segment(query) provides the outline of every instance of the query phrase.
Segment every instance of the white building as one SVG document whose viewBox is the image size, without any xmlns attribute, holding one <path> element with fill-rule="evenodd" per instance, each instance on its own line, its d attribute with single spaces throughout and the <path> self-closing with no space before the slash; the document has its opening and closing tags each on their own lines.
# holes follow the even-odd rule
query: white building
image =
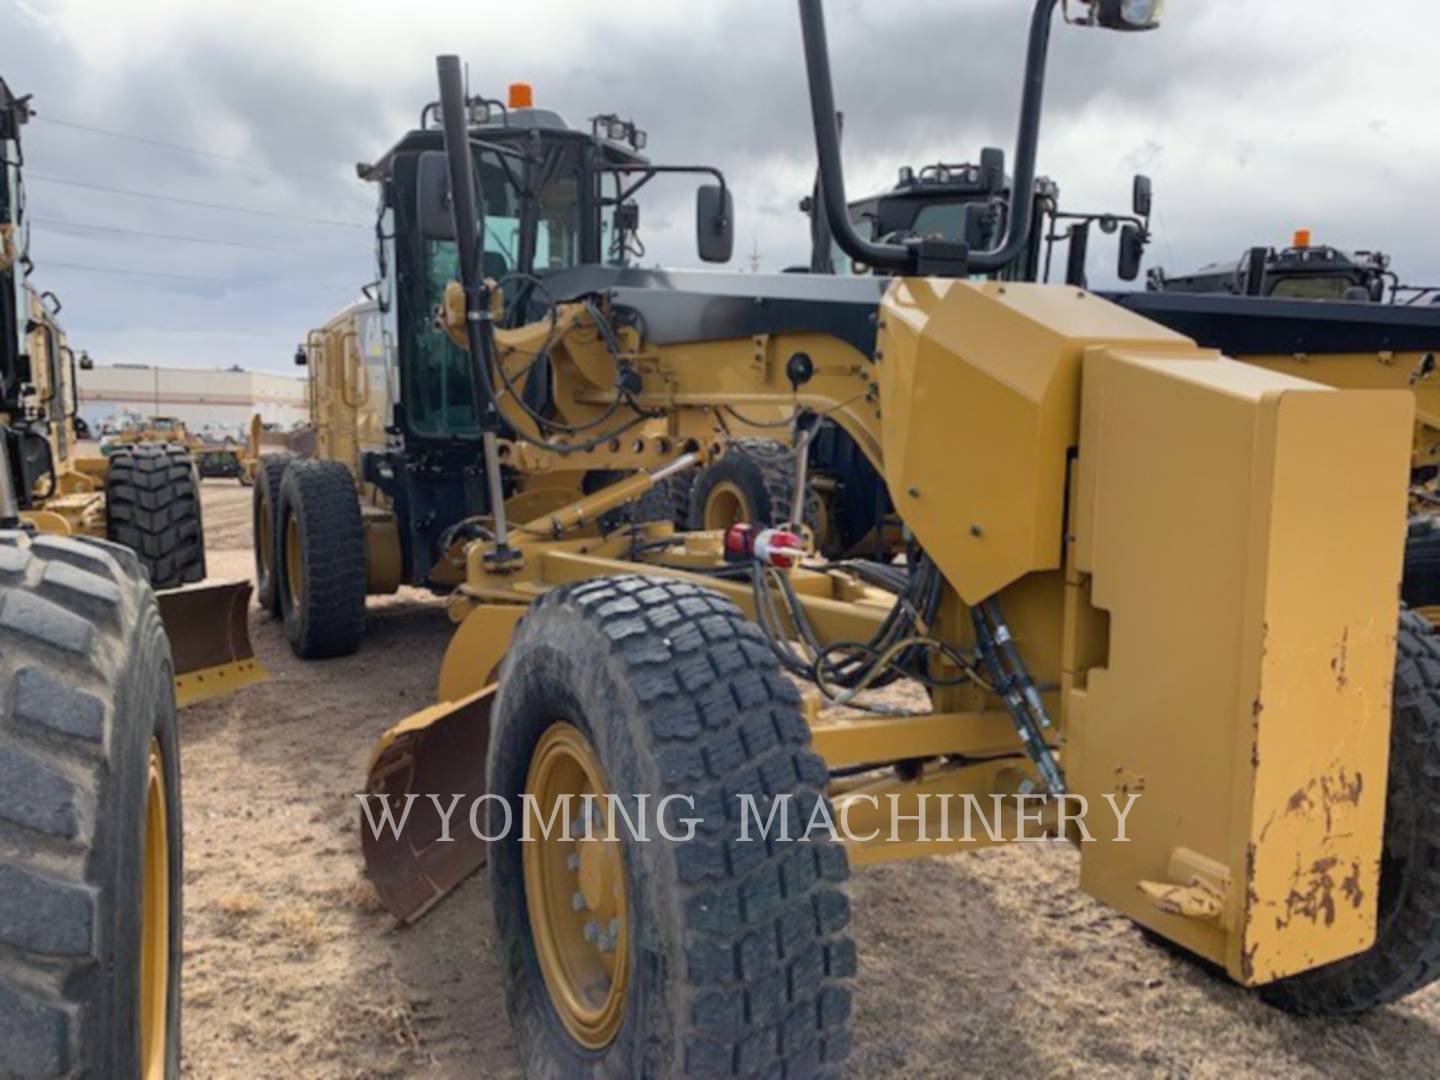
<svg viewBox="0 0 1440 1080">
<path fill-rule="evenodd" d="M 79 372 L 80 414 L 95 431 L 102 424 L 121 421 L 126 417 L 170 416 L 180 419 L 193 431 L 247 431 L 252 415 L 259 412 L 263 421 L 287 431 L 308 419 L 306 378 L 265 372 L 152 367 L 140 365 L 114 365 Z"/>
</svg>

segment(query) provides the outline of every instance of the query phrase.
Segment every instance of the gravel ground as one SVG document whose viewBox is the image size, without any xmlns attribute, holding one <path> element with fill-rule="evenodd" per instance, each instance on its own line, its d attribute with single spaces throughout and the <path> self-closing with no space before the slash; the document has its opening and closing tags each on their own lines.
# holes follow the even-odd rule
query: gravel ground
<svg viewBox="0 0 1440 1080">
<path fill-rule="evenodd" d="M 397 719 L 429 703 L 450 627 L 437 600 L 408 591 L 371 604 L 365 645 L 355 657 L 309 665 L 292 658 L 279 625 L 254 611 L 250 632 L 271 681 L 225 700 L 194 707 L 181 715 L 186 845 L 184 1071 L 195 1077 L 521 1076 L 492 950 L 490 900 L 483 874 L 469 880 L 416 927 L 397 929 L 362 874 L 355 800 L 374 738 Z M 1076 890 L 1077 857 L 1062 845 L 1021 846 L 858 871 L 851 890 L 861 970 L 852 1029 L 856 1077 L 1044 1076 L 1263 1077 L 1434 1076 L 1440 1068 L 1440 990 L 1427 991 L 1362 1020 L 1296 1021 L 1149 943 L 1127 922 Z M 250 576 L 250 491 L 229 480 L 203 485 L 212 576 Z"/>
</svg>

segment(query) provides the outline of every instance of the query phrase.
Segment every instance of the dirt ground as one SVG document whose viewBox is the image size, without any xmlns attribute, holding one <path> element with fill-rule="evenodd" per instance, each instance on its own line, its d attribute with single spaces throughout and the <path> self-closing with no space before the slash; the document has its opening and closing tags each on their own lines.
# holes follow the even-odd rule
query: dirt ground
<svg viewBox="0 0 1440 1080">
<path fill-rule="evenodd" d="M 409 592 L 371 604 L 365 644 L 355 657 L 308 666 L 292 658 L 278 624 L 254 612 L 251 633 L 271 681 L 228 699 L 194 707 L 181 715 L 185 828 L 184 1070 L 194 1077 L 521 1076 L 491 948 L 490 896 L 482 873 L 468 881 L 415 928 L 397 929 L 362 876 L 356 802 L 372 741 L 385 727 L 430 701 L 449 625 L 435 599 Z M 1435 1075 L 1440 1057 L 1440 988 L 1358 1021 L 1303 1021 L 1290 1018 L 1147 942 L 1132 925 L 1076 890 L 1077 856 L 1062 845 L 1021 845 L 977 854 L 858 871 L 852 879 L 853 931 L 860 957 L 851 1074 L 858 1077 L 1040 1076 L 1179 1077 Z M 250 576 L 250 492 L 232 481 L 210 480 L 204 490 L 211 576 Z"/>
</svg>

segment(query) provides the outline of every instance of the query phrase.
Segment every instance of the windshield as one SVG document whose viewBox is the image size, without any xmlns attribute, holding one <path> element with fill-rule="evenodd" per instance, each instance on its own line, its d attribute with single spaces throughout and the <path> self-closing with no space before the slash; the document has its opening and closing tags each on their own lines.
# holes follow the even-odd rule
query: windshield
<svg viewBox="0 0 1440 1080">
<path fill-rule="evenodd" d="M 966 207 L 976 202 L 976 198 L 960 199 L 950 197 L 942 201 L 925 202 L 915 198 L 884 199 L 878 205 L 872 200 L 851 204 L 851 224 L 862 239 L 892 242 L 900 236 L 915 236 L 957 242 L 965 237 Z M 869 266 L 852 260 L 832 238 L 830 246 L 833 272 L 839 275 L 862 275 L 874 273 Z M 1018 260 L 1002 271 L 972 274 L 969 280 L 1018 279 L 1023 276 L 1023 264 Z"/>
<path fill-rule="evenodd" d="M 1274 297 L 1285 297 L 1299 299 L 1326 300 L 1340 300 L 1345 298 L 1349 290 L 1357 287 L 1355 282 L 1346 276 L 1307 276 L 1286 277 L 1275 281 L 1268 294 Z"/>
<path fill-rule="evenodd" d="M 921 207 L 914 219 L 912 229 L 915 234 L 924 237 L 939 237 L 952 242 L 963 239 L 965 227 L 965 210 L 968 203 L 956 202 L 926 204 Z"/>
<path fill-rule="evenodd" d="M 556 142 L 545 146 L 534 160 L 478 146 L 475 151 L 477 184 L 484 206 L 483 275 L 498 281 L 517 271 L 542 275 L 576 265 L 581 259 L 580 148 L 577 144 Z M 435 323 L 434 314 L 440 307 L 447 284 L 460 276 L 455 242 L 418 238 L 416 273 L 409 280 L 406 318 L 411 344 L 404 396 L 413 432 L 440 439 L 477 438 L 473 370 L 468 350 L 458 347 Z"/>
<path fill-rule="evenodd" d="M 532 162 L 492 150 L 476 149 L 477 178 L 484 203 L 484 273 L 496 280 L 512 272 L 525 271 L 539 274 L 576 265 L 580 257 L 580 177 L 578 148 L 570 144 L 551 144 Z"/>
</svg>

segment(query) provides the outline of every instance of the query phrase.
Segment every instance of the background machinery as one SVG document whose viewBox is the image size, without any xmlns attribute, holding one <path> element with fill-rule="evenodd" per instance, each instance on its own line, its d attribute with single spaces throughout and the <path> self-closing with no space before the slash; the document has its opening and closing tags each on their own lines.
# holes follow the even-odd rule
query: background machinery
<svg viewBox="0 0 1440 1080">
<path fill-rule="evenodd" d="M 491 200 L 468 126 L 459 60 L 440 58 L 446 184 L 418 185 L 413 210 L 427 241 L 458 237 L 458 278 L 442 287 L 440 321 L 460 356 L 444 422 L 490 508 L 451 533 L 458 581 L 448 604 L 459 627 L 442 664 L 436 703 L 387 731 L 373 753 L 368 790 L 409 825 L 363 833 L 371 877 L 392 912 L 413 919 L 487 859 L 500 955 L 522 1055 L 534 1075 L 813 1075 L 841 1069 L 855 960 L 842 884 L 848 866 L 984 846 L 1024 834 L 1025 810 L 1004 810 L 996 831 L 957 838 L 939 818 L 944 798 L 1033 797 L 1042 828 L 1078 841 L 1081 888 L 1286 1009 L 1335 1015 L 1391 1002 L 1435 978 L 1440 929 L 1433 879 L 1440 749 L 1440 649 L 1429 626 L 1398 608 L 1413 393 L 1341 389 L 1232 358 L 1081 288 L 989 279 L 1023 253 L 1035 222 L 1031 200 L 1053 0 L 1034 4 L 1012 193 L 1003 235 L 981 250 L 946 237 L 861 238 L 848 218 L 820 2 L 800 0 L 825 218 L 844 252 L 885 276 L 687 275 L 586 267 L 544 280 L 550 301 L 507 323 L 517 299 L 483 268 Z M 716 437 L 724 407 L 785 409 L 798 433 L 819 416 L 841 427 L 874 468 L 908 533 L 907 560 L 886 568 L 811 558 L 798 534 L 676 533 L 668 519 L 595 534 L 595 518 L 725 447 Z M 501 801 L 690 796 L 697 826 L 691 837 L 638 844 L 603 819 L 582 837 L 447 839 L 424 793 L 486 793 Z M 660 460 L 569 503 L 544 505 L 506 482 L 507 459 L 607 445 L 650 420 L 664 423 Z M 746 844 L 733 801 L 745 791 L 799 826 L 825 810 L 846 822 L 846 836 Z M 1090 842 L 1059 814 L 1063 795 L 1128 802 L 1127 842 Z M 1155 5 L 1102 1 L 1071 10 L 1081 23 L 1136 31 L 1154 26 Z M 548 379 L 532 389 L 579 431 L 544 435 L 512 381 L 548 358 Z M 786 672 L 811 679 L 819 701 L 871 705 L 862 717 L 825 718 L 802 702 Z M 928 708 L 902 709 L 863 696 L 903 676 L 924 688 Z M 413 425 L 415 395 L 447 395 L 428 381 L 401 389 L 395 404 Z M 403 534 L 417 508 L 393 501 Z"/>
<path fill-rule="evenodd" d="M 731 442 L 725 455 L 697 472 L 691 482 L 690 512 L 684 520 L 690 528 L 717 529 L 739 520 L 770 526 L 796 519 L 810 527 L 825 554 L 886 557 L 899 549 L 900 527 L 880 477 L 863 453 L 835 423 L 822 422 L 806 433 L 803 451 L 808 482 L 802 517 L 794 514 L 787 492 L 793 490 L 799 445 L 785 445 L 761 425 L 751 425 L 751 435 Z M 855 231 L 866 241 L 892 242 L 924 236 L 983 248 L 1003 233 L 1009 211 L 1010 183 L 1003 150 L 987 147 L 977 163 L 938 163 L 918 168 L 903 166 L 893 188 L 848 202 L 848 216 Z M 1064 282 L 1085 288 L 1091 237 L 1095 227 L 1107 235 L 1118 234 L 1117 274 L 1124 280 L 1136 280 L 1151 233 L 1152 183 L 1147 176 L 1134 177 L 1130 213 L 1072 211 L 1061 207 L 1059 185 L 1044 176 L 1033 181 L 1033 227 L 1024 248 L 1009 265 L 987 275 L 996 280 L 1049 282 L 1058 246 L 1065 249 Z M 866 276 L 875 270 L 850 258 L 835 239 L 821 207 L 819 179 L 814 190 L 799 206 L 811 221 L 812 251 L 809 267 L 786 271 Z"/>
<path fill-rule="evenodd" d="M 1440 346 L 1440 318 L 1431 302 L 1435 289 L 1402 283 L 1385 254 L 1311 245 L 1309 232 L 1301 229 L 1288 249 L 1253 248 L 1243 260 L 1173 277 L 1156 268 L 1149 274 L 1147 292 L 1105 292 L 1101 295 L 1240 360 L 1342 388 L 1409 389 L 1415 394 L 1417 407 L 1411 465 L 1411 520 L 1405 560 L 1404 599 L 1412 609 L 1440 618 L 1440 531 L 1434 518 L 1440 474 L 1440 407 L 1434 399 L 1435 355 Z M 987 236 L 1005 214 L 997 207 L 1009 194 L 1001 150 L 982 153 L 981 163 L 901 169 L 898 183 L 889 191 L 849 203 L 849 220 L 862 237 L 873 241 L 928 232 L 951 238 Z M 1066 244 L 1065 283 L 1084 287 L 1092 228 L 1119 235 L 1118 277 L 1134 281 L 1150 234 L 1152 187 L 1148 176 L 1135 176 L 1130 215 L 1061 211 L 1057 184 L 1043 177 L 1035 182 L 1034 218 L 1039 224 L 1022 253 L 997 275 L 1008 280 L 1050 281 L 1057 244 Z M 842 537 L 864 536 L 891 511 L 874 497 L 876 474 L 854 452 L 844 435 L 829 424 L 808 448 L 808 472 L 828 513 L 821 518 L 829 528 L 843 521 Z M 871 269 L 839 252 L 810 197 L 801 206 L 812 217 L 812 272 L 869 273 Z M 753 501 L 740 517 L 762 524 L 777 524 L 786 519 Z"/>
<path fill-rule="evenodd" d="M 253 482 L 254 463 L 238 441 L 228 436 L 218 443 L 191 432 L 183 421 L 175 417 L 151 416 L 141 421 L 127 423 L 101 446 L 102 455 L 107 456 L 118 448 L 147 443 L 167 444 L 184 448 L 193 458 L 199 478 L 236 478 L 244 486 Z"/>
<path fill-rule="evenodd" d="M 255 468 L 254 525 L 259 603 L 284 619 L 291 643 L 303 657 L 335 656 L 355 650 L 361 640 L 365 595 L 392 592 L 403 583 L 448 592 L 464 579 L 460 553 L 499 492 L 521 500 L 519 513 L 540 514 L 614 479 L 667 461 L 675 444 L 658 409 L 638 409 L 627 401 L 635 375 L 627 364 L 614 373 L 619 382 L 598 392 L 620 395 L 601 423 L 571 421 L 572 397 L 597 393 L 588 383 L 554 375 L 557 359 L 550 352 L 566 327 L 533 321 L 578 279 L 627 265 L 640 251 L 638 193 L 659 176 L 694 173 L 715 180 L 700 189 L 697 210 L 701 256 L 711 262 L 728 260 L 732 244 L 731 197 L 719 172 L 707 166 L 661 165 L 642 156 L 647 136 L 632 123 L 610 114 L 592 117 L 588 131 L 572 129 L 554 112 L 534 106 L 530 86 L 516 84 L 505 102 L 476 96 L 467 102 L 465 121 L 486 206 L 482 261 L 485 274 L 505 285 L 505 307 L 491 314 L 502 326 L 532 326 L 526 365 L 510 374 L 505 393 L 517 406 L 528 441 L 482 430 L 476 419 L 477 389 L 466 353 L 438 328 L 434 318 L 458 261 L 445 207 L 419 198 L 444 188 L 447 175 L 437 103 L 423 109 L 419 126 L 358 175 L 378 186 L 379 281 L 365 295 L 308 336 L 295 359 L 308 367 L 311 425 L 292 453 L 265 454 Z M 606 349 L 618 349 L 621 332 L 593 303 L 579 315 Z M 502 439 L 505 458 L 494 478 L 475 471 L 476 450 L 488 438 Z M 616 506 L 585 525 L 594 534 L 636 513 Z M 685 494 L 677 475 L 675 485 L 649 498 L 671 514 Z M 318 584 L 331 566 L 347 568 L 334 587 Z M 738 294 L 715 302 L 743 304 Z M 763 409 L 764 421 L 784 410 Z"/>
<path fill-rule="evenodd" d="M 0 79 L 0 702 L 0 1025 L 0 1075 L 178 1076 L 179 1065 L 182 845 L 176 706 L 225 693 L 262 678 L 246 634 L 249 582 L 197 584 L 205 573 L 195 466 L 184 449 L 165 442 L 121 447 L 108 458 L 80 456 L 76 444 L 76 360 L 57 321 L 59 300 L 33 289 L 24 214 L 21 129 L 31 116 L 29 97 L 16 97 Z"/>
<path fill-rule="evenodd" d="M 1433 287 L 1404 284 L 1392 269 L 1390 256 L 1378 251 L 1347 252 L 1333 246 L 1313 244 L 1310 229 L 1296 230 L 1291 246 L 1281 249 L 1254 247 L 1236 262 L 1211 264 L 1190 274 L 1171 276 L 1158 267 L 1151 270 L 1146 283 L 1150 291 L 1379 303 L 1386 302 L 1407 305 L 1434 303 L 1438 291 Z"/>
</svg>

